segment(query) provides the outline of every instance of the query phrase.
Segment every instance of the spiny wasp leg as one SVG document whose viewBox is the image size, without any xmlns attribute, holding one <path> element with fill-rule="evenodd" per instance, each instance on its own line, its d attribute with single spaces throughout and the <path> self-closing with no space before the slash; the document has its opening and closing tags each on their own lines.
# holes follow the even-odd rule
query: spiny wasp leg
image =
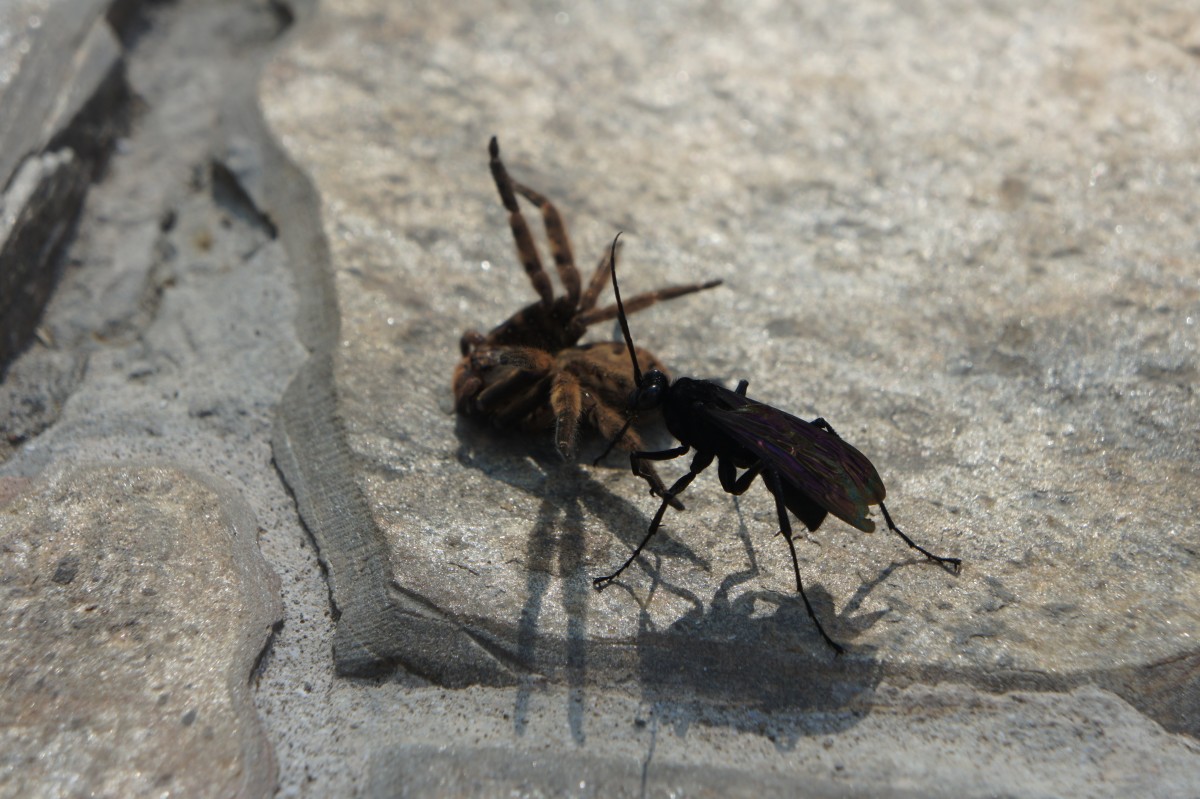
<svg viewBox="0 0 1200 799">
<path fill-rule="evenodd" d="M 691 482 L 712 463 L 713 455 L 706 453 L 697 453 L 687 473 L 678 479 L 666 492 L 646 535 L 628 559 L 612 574 L 594 579 L 592 584 L 596 590 L 602 590 L 612 583 L 624 570 L 634 562 L 660 527 L 667 507 L 676 501 L 676 496 L 684 491 Z M 643 453 L 652 456 L 674 451 L 671 450 L 657 453 Z M 669 457 L 678 457 L 681 453 L 677 453 Z"/>
<path fill-rule="evenodd" d="M 956 574 L 960 572 L 962 560 L 958 558 L 939 556 L 932 553 L 916 543 L 895 525 L 885 505 L 880 501 L 879 506 L 889 529 L 896 534 L 910 547 L 920 552 L 930 560 L 947 567 L 952 573 Z"/>
<path fill-rule="evenodd" d="M 797 555 L 793 538 L 793 533 L 788 513 L 783 501 L 783 491 L 778 475 L 770 470 L 763 472 L 763 478 L 770 491 L 774 496 L 780 527 L 780 533 L 787 542 L 793 564 L 797 590 L 803 601 L 809 616 L 825 641 L 839 654 L 844 653 L 844 648 L 832 639 L 825 630 L 815 612 L 804 590 L 799 568 Z"/>
<path fill-rule="evenodd" d="M 959 574 L 961 567 L 961 559 L 935 555 L 915 542 L 895 525 L 884 503 L 880 501 L 879 506 L 889 530 L 896 534 L 910 547 L 920 552 L 930 560 L 946 567 L 954 574 Z M 812 425 L 825 430 L 840 440 L 840 436 L 824 418 L 818 417 L 811 422 Z"/>
</svg>

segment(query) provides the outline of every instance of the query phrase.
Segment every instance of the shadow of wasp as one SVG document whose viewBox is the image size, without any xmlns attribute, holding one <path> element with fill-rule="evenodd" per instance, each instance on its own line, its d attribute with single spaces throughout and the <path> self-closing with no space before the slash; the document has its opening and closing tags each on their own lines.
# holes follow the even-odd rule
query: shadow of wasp
<svg viewBox="0 0 1200 799">
<path fill-rule="evenodd" d="M 652 366 L 642 373 L 619 291 L 616 273 L 617 235 L 612 244 L 609 262 L 618 319 L 627 346 L 635 388 L 628 400 L 627 427 L 641 413 L 660 409 L 667 429 L 680 442 L 680 446 L 660 451 L 633 451 L 630 456 L 633 473 L 647 480 L 653 493 L 663 498 L 646 535 L 627 560 L 614 573 L 592 581 L 598 591 L 608 586 L 636 559 L 660 527 L 668 504 L 682 510 L 677 498 L 695 478 L 715 461 L 721 486 L 729 494 L 742 495 L 759 476 L 774 498 L 781 534 L 789 546 L 798 591 L 815 626 L 829 646 L 839 653 L 845 650 L 827 634 L 804 592 L 788 511 L 796 515 L 809 531 L 817 530 L 829 513 L 863 532 L 874 532 L 875 524 L 867 515 L 869 506 L 878 505 L 888 529 L 928 559 L 958 573 L 961 559 L 936 555 L 916 543 L 896 526 L 883 502 L 886 489 L 873 464 L 861 452 L 840 437 L 822 417 L 809 422 L 746 396 L 749 381 L 741 380 L 734 391 L 712 381 L 681 377 L 671 382 L 667 375 Z M 696 453 L 687 472 L 665 491 L 649 463 L 677 458 L 694 449 Z"/>
</svg>

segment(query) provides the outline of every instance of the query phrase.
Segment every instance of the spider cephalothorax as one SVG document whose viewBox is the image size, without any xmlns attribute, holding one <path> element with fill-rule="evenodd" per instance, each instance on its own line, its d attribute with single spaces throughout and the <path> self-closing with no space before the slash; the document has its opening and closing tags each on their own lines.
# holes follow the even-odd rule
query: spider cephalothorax
<svg viewBox="0 0 1200 799">
<path fill-rule="evenodd" d="M 602 259 L 585 289 L 582 285 L 564 225 L 555 207 L 539 193 L 511 179 L 501 160 L 495 136 L 489 143 L 491 172 L 510 221 L 518 256 L 540 298 L 485 334 L 469 329 L 461 338 L 462 358 L 454 370 L 453 387 L 456 409 L 464 415 L 489 419 L 498 426 L 531 430 L 554 429 L 556 447 L 565 459 L 574 458 L 581 421 L 610 439 L 618 435 L 625 423 L 625 410 L 630 393 L 636 388 L 631 378 L 628 353 L 620 343 L 608 342 L 578 345 L 589 325 L 617 317 L 616 305 L 596 309 L 596 303 L 610 276 L 611 257 Z M 555 298 L 549 276 L 543 268 L 528 225 L 517 204 L 518 193 L 539 207 L 564 294 Z M 624 304 L 628 314 L 662 301 L 713 287 L 722 281 L 716 280 L 705 283 L 669 287 L 635 296 Z M 615 444 L 623 450 L 634 451 L 644 448 L 636 431 L 628 428 Z M 637 357 L 665 372 L 663 365 L 648 351 L 638 348 Z"/>
</svg>

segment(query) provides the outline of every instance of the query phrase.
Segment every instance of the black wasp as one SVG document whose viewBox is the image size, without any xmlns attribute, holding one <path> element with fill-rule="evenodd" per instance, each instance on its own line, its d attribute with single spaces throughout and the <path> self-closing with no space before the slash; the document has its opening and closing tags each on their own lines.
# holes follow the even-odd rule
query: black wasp
<svg viewBox="0 0 1200 799">
<path fill-rule="evenodd" d="M 681 377 L 672 382 L 658 369 L 641 373 L 617 283 L 616 248 L 618 236 L 611 247 L 612 279 L 620 326 L 630 355 L 636 387 L 629 399 L 629 425 L 639 412 L 660 408 L 668 429 L 682 446 L 660 451 L 631 452 L 631 467 L 662 500 L 644 539 L 616 572 L 592 581 L 598 591 L 608 586 L 635 560 L 659 528 L 667 508 L 690 483 L 716 460 L 720 483 L 727 494 L 742 495 L 759 476 L 774 498 L 781 532 L 790 549 L 798 589 L 809 614 L 825 641 L 839 653 L 844 649 L 825 632 L 803 589 L 788 511 L 796 515 L 810 531 L 816 531 L 829 513 L 864 532 L 874 532 L 875 524 L 867 515 L 869 505 L 878 505 L 889 529 L 928 559 L 958 572 L 961 559 L 935 555 L 913 541 L 895 525 L 883 502 L 886 489 L 873 464 L 861 452 L 842 439 L 823 418 L 807 421 L 745 396 L 749 382 L 743 379 L 733 391 L 714 382 Z M 693 449 L 696 453 L 687 472 L 664 492 L 654 481 L 648 462 L 678 458 Z"/>
</svg>

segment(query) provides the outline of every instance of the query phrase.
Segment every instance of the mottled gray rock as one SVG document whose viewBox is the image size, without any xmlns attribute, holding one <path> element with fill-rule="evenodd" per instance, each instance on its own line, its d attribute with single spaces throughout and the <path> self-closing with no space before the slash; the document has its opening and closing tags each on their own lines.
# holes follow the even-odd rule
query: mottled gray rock
<svg viewBox="0 0 1200 799">
<path fill-rule="evenodd" d="M 162 792 L 198 796 L 263 796 L 274 786 L 275 768 L 270 746 L 260 732 L 247 679 L 281 613 L 278 580 L 259 554 L 255 516 L 231 487 L 169 465 L 76 469 L 18 496 L 0 509 L 0 582 L 4 591 L 0 643 L 5 699 L 0 726 L 0 791 L 6 795 L 145 795 Z"/>
<path fill-rule="evenodd" d="M 301 169 L 260 139 L 252 65 L 288 17 L 279 2 L 189 0 L 144 6 L 128 56 L 130 81 L 146 106 L 88 203 L 65 280 L 34 343 L 0 387 L 29 421 L 0 456 L 0 504 L 42 471 L 109 458 L 166 458 L 227 479 L 254 510 L 265 557 L 281 575 L 286 618 L 252 683 L 266 736 L 281 761 L 279 795 L 467 795 L 500 792 L 964 795 L 1196 796 L 1196 653 L 1180 642 L 1194 628 L 1194 440 L 1189 366 L 1194 360 L 1194 150 L 1196 23 L 1190 8 L 903 6 L 564 6 L 401 8 L 374 0 L 327 4 L 265 85 L 273 122 Z M 529 301 L 482 150 L 495 132 L 514 172 L 559 202 L 586 270 L 620 228 L 627 232 L 623 277 L 631 291 L 717 275 L 728 287 L 635 316 L 633 333 L 680 372 L 750 380 L 753 394 L 805 415 L 822 413 L 880 465 L 898 521 L 923 543 L 968 559 L 959 579 L 917 563 L 898 542 L 831 524 L 801 545 L 812 597 L 851 656 L 831 659 L 790 590 L 790 566 L 761 486 L 735 502 L 706 473 L 642 564 L 598 598 L 587 579 L 615 565 L 640 537 L 654 504 L 622 464 L 562 466 L 544 437 L 502 436 L 452 417 L 447 386 L 463 327 L 488 327 Z M 286 395 L 274 452 L 321 547 L 336 605 L 270 460 L 271 411 L 308 348 L 315 352 Z M 84 572 L 56 560 L 41 581 L 67 591 Z M 345 679 L 376 668 L 384 679 Z"/>
<path fill-rule="evenodd" d="M 0 49 L 0 101 L 8 111 L 0 122 L 0 140 L 6 144 L 0 156 L 0 174 L 6 183 L 23 159 L 48 147 L 57 149 L 50 143 L 65 136 L 89 102 L 107 98 L 98 97 L 106 81 L 114 80 L 114 70 L 119 70 L 119 48 L 104 16 L 114 0 L 16 0 L 0 8 L 0 29 L 3 33 L 3 45 Z M 82 149 L 91 149 L 102 140 Z"/>
<path fill-rule="evenodd" d="M 244 215 L 273 233 L 238 190 L 236 178 L 253 176 L 249 147 L 236 135 L 238 101 L 253 92 L 232 90 L 254 66 L 243 63 L 278 31 L 281 21 L 265 6 L 226 1 L 180 11 L 181 25 L 164 24 L 174 12 L 153 5 L 127 24 L 136 29 L 134 56 L 121 61 L 121 73 L 139 99 L 139 114 L 97 183 L 92 185 L 81 221 L 72 231 L 56 291 L 39 323 L 38 338 L 9 369 L 0 391 L 0 461 L 8 457 L 12 449 L 53 423 L 84 373 L 90 353 L 131 343 L 156 316 L 164 291 L 178 279 L 177 260 L 192 259 L 217 270 L 225 258 L 243 258 L 244 252 L 225 252 L 224 247 L 247 247 L 237 234 L 229 244 L 221 234 Z M 224 207 L 204 220 L 181 220 L 180 207 L 209 188 Z M 238 23 L 229 24 L 230 8 L 246 6 Z M 50 15 L 42 27 L 76 23 Z M 121 107 L 108 104 L 96 114 L 120 115 Z M 45 35 L 56 41 L 63 35 L 46 31 Z M 231 58 L 232 51 L 248 58 Z"/>
<path fill-rule="evenodd" d="M 794 796 L 798 786 L 794 780 L 778 776 L 751 775 L 735 769 L 706 766 L 656 765 L 651 771 L 638 759 L 595 758 L 573 753 L 532 753 L 503 748 L 449 748 L 418 745 L 381 751 L 374 756 L 366 796 L 380 799 L 390 797 L 457 796 L 463 797 L 526 796 L 618 797 L 731 797 Z M 843 796 L 843 790 L 834 784 L 805 781 L 803 795 L 816 798 Z M 895 796 L 918 795 L 900 791 Z"/>
<path fill-rule="evenodd" d="M 1196 111 L 1185 16 L 1051 7 L 993 16 L 966 6 L 938 11 L 878 6 L 790 10 L 767 4 L 690 12 L 674 7 L 395 10 L 369 2 L 328 9 L 268 75 L 263 102 L 276 132 L 316 182 L 342 326 L 288 390 L 275 450 L 326 562 L 339 618 L 334 651 L 343 674 L 400 666 L 441 684 L 518 681 L 516 689 L 448 692 L 337 684 L 330 712 L 356 722 L 354 735 L 305 740 L 331 786 L 363 785 L 347 760 L 371 750 L 370 795 L 529 793 L 588 792 L 726 791 L 962 795 L 1194 794 L 1197 765 L 1195 735 L 1197 685 L 1193 438 L 1180 438 L 1197 412 L 1189 383 L 1198 297 L 1188 265 L 1194 152 L 1185 133 Z M 630 291 L 721 275 L 728 287 L 637 315 L 633 333 L 680 372 L 751 381 L 752 394 L 805 415 L 824 415 L 881 467 L 899 523 L 929 547 L 967 559 L 958 579 L 919 563 L 886 534 L 866 538 L 833 522 L 801 546 L 811 596 L 852 655 L 831 659 L 790 591 L 790 565 L 761 488 L 734 502 L 706 474 L 639 567 L 599 598 L 589 584 L 638 542 L 654 504 L 624 471 L 557 463 L 548 437 L 502 436 L 452 418 L 447 384 L 461 330 L 499 322 L 534 296 L 515 261 L 482 146 L 497 133 L 513 174 L 552 197 L 566 216 L 581 266 L 589 269 L 617 229 L 626 230 L 625 279 Z"/>
<path fill-rule="evenodd" d="M 0 8 L 0 106 L 5 110 L 0 121 L 0 215 L 0 374 L 28 341 L 57 278 L 59 257 L 89 184 L 105 160 L 124 118 L 125 88 L 121 47 L 103 14 L 112 0 L 56 0 L 38 3 L 21 1 Z"/>
<path fill-rule="evenodd" d="M 1200 697 L 1193 666 L 1154 680 L 1155 664 L 1196 663 L 1200 614 L 1194 493 L 1197 401 L 1193 390 L 1200 298 L 1194 275 L 1196 64 L 1181 11 L 1143 15 L 1121 2 L 1086 9 L 1052 4 L 999 15 L 974 7 L 788 6 L 772 3 L 692 10 L 677 5 L 431 10 L 367 2 L 333 9 L 269 72 L 264 96 L 269 121 L 318 185 L 335 276 L 341 335 L 329 354 L 332 388 L 312 386 L 333 437 L 287 472 L 299 496 L 327 493 L 324 515 L 305 512 L 329 565 L 339 612 L 338 665 L 351 672 L 419 658 L 427 616 L 480 645 L 416 670 L 436 681 L 493 680 L 523 672 L 612 684 L 633 678 L 727 701 L 761 698 L 769 676 L 794 663 L 819 684 L 845 675 L 957 680 L 983 687 L 1111 685 L 1172 728 L 1193 730 Z M 530 300 L 486 166 L 485 142 L 497 133 L 512 173 L 559 203 L 585 270 L 623 229 L 627 290 L 722 276 L 727 286 L 634 316 L 633 335 L 681 373 L 751 380 L 751 395 L 805 416 L 823 415 L 881 468 L 896 521 L 921 543 L 967 561 L 959 578 L 920 562 L 888 533 L 865 537 L 834 521 L 799 545 L 810 592 L 833 635 L 852 645 L 850 658 L 829 657 L 791 590 L 790 562 L 761 487 L 734 501 L 706 474 L 622 584 L 597 596 L 589 579 L 617 565 L 642 534 L 654 503 L 614 457 L 609 468 L 562 465 L 550 454 L 549 437 L 500 437 L 451 415 L 448 382 L 462 329 L 494 325 Z"/>
<path fill-rule="evenodd" d="M 16 360 L 0 388 L 0 427 L 8 436 L 0 445 L 0 496 L 14 494 L 10 487 L 81 464 L 168 462 L 201 477 L 193 493 L 209 498 L 211 480 L 241 497 L 229 514 L 252 512 L 253 523 L 238 526 L 239 546 L 213 563 L 241 560 L 255 573 L 263 568 L 256 537 L 288 584 L 290 629 L 280 661 L 291 664 L 305 648 L 306 635 L 320 635 L 329 625 L 327 591 L 290 497 L 272 466 L 268 437 L 273 407 L 304 355 L 291 324 L 298 310 L 295 289 L 271 220 L 253 203 L 254 175 L 263 171 L 253 109 L 256 70 L 284 21 L 267 3 L 206 1 L 147 5 L 129 21 L 137 31 L 128 54 L 129 82 L 140 99 L 140 112 L 99 181 L 92 186 L 67 252 L 67 268 L 39 326 L 44 334 Z M 193 680 L 194 648 L 163 648 L 153 666 L 172 677 L 167 688 L 182 703 L 190 691 L 237 690 L 226 698 L 226 718 L 200 706 L 185 730 L 180 725 L 189 708 L 168 705 L 171 737 L 159 739 L 161 764 L 184 761 L 180 785 L 198 774 L 209 782 L 179 791 L 268 795 L 276 789 L 272 749 L 282 738 L 260 727 L 252 705 L 268 631 L 281 617 L 280 582 L 259 575 L 265 581 L 207 623 L 203 633 L 217 636 L 204 655 L 222 666 Z M 146 743 L 131 736 L 98 753 L 109 763 L 103 777 L 126 787 L 109 795 L 137 792 Z M 39 760 L 36 769 L 13 771 L 24 796 L 58 791 L 79 764 L 65 757 Z M 216 499 L 169 532 L 182 538 L 176 549 L 217 545 L 210 537 L 225 530 L 219 517 L 203 520 Z M 163 592 L 136 600 L 178 640 L 188 642 L 190 619 L 171 615 L 177 596 L 156 604 Z M 15 708 L 38 702 L 36 674 L 32 670 L 4 696 Z M 46 629 L 68 636 L 77 610 L 63 606 L 42 608 Z M 139 685 L 144 664 L 113 660 L 106 680 Z M 84 496 L 103 493 L 107 471 L 77 473 L 75 492 Z M 158 513 L 156 496 L 128 498 L 126 514 L 135 520 Z M 328 644 L 317 644 L 311 671 L 328 673 Z M 85 774 L 71 790 L 104 792 L 104 786 Z M 45 674 L 72 673 L 72 661 L 65 652 Z M 216 734 L 192 752 L 188 735 Z M 209 773 L 201 754 L 226 757 Z M 258 619 L 253 642 L 235 637 Z M 55 562 L 42 583 L 60 573 Z M 295 695 L 296 681 L 283 689 Z"/>
</svg>

